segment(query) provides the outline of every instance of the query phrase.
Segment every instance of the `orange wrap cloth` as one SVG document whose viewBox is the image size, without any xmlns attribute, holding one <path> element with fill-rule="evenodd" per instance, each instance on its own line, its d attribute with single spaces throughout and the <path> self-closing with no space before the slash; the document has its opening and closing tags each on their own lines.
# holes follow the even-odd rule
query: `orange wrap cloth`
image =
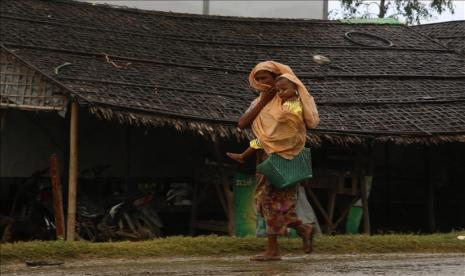
<svg viewBox="0 0 465 276">
<path fill-rule="evenodd" d="M 272 61 L 267 61 L 257 64 L 250 74 L 249 79 L 250 85 L 262 93 L 270 88 L 268 86 L 259 84 L 255 79 L 255 74 L 259 71 L 263 70 L 271 72 L 277 75 L 282 75 L 291 81 L 296 85 L 300 100 L 302 104 L 304 122 L 297 115 L 283 109 L 281 98 L 277 95 L 263 108 L 254 120 L 252 124 L 252 129 L 267 154 L 276 153 L 287 159 L 292 159 L 303 149 L 306 139 L 306 128 L 315 128 L 319 122 L 319 115 L 313 98 L 309 93 L 303 84 L 295 75 L 290 67 L 283 64 Z"/>
</svg>

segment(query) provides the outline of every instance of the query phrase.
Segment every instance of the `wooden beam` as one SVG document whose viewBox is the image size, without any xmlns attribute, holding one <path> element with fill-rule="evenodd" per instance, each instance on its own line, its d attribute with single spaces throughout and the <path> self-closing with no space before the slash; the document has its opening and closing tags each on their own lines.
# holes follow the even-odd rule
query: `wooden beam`
<svg viewBox="0 0 465 276">
<path fill-rule="evenodd" d="M 363 233 L 366 234 L 370 234 L 371 232 L 370 221 L 369 217 L 368 196 L 367 184 L 368 182 L 371 178 L 371 176 L 362 176 L 361 179 L 361 196 L 363 211 Z"/>
<path fill-rule="evenodd" d="M 124 158 L 126 159 L 124 181 L 124 187 L 123 191 L 127 192 L 130 184 L 129 182 L 131 171 L 131 127 L 130 125 L 126 125 L 126 130 L 125 128 L 126 133 L 125 138 L 125 143 Z"/>
<path fill-rule="evenodd" d="M 339 217 L 333 225 L 333 227 L 335 230 L 337 226 L 341 223 L 344 218 L 346 218 L 349 211 L 357 200 L 358 200 L 358 197 L 356 195 L 351 201 L 343 210 Z"/>
<path fill-rule="evenodd" d="M 329 217 L 326 211 L 323 207 L 318 198 L 314 193 L 311 188 L 311 187 L 306 186 L 305 189 L 309 197 L 313 202 L 321 213 L 325 221 L 328 228 L 328 232 L 332 234 L 335 230 L 335 226 L 332 222 L 332 221 Z"/>
<path fill-rule="evenodd" d="M 229 220 L 229 209 L 227 201 L 226 196 L 224 193 L 223 188 L 219 186 L 221 185 L 222 186 L 224 185 L 220 183 L 214 183 L 214 186 L 221 204 L 225 213 L 226 216 Z"/>
<path fill-rule="evenodd" d="M 217 161 L 219 165 L 219 169 L 221 176 L 223 190 L 227 206 L 228 231 L 230 236 L 233 236 L 235 231 L 234 230 L 235 226 L 234 225 L 234 204 L 233 193 L 230 188 L 225 169 L 224 168 L 223 160 L 220 148 L 218 137 L 217 136 L 214 142 L 216 157 Z"/>
<path fill-rule="evenodd" d="M 374 172 L 374 154 L 373 145 L 369 145 L 366 154 L 361 159 L 360 189 L 363 212 L 363 234 L 371 234 L 371 230 L 369 214 L 368 197 L 369 196 L 368 185 L 372 186 L 372 180 Z"/>
<path fill-rule="evenodd" d="M 56 235 L 58 240 L 64 240 L 65 233 L 64 230 L 65 229 L 64 220 L 63 204 L 62 195 L 62 188 L 60 179 L 59 174 L 58 166 L 58 162 L 56 154 L 52 154 L 49 158 L 50 166 L 50 177 L 52 186 L 52 190 L 54 206 L 54 213 L 56 229 Z"/>
<path fill-rule="evenodd" d="M 45 110 L 49 111 L 58 110 L 62 110 L 65 108 L 62 106 L 38 106 L 32 105 L 18 104 L 0 103 L 0 106 L 3 107 L 12 107 L 20 109 L 31 110 Z"/>
<path fill-rule="evenodd" d="M 428 147 L 424 146 L 423 152 L 424 156 L 425 180 L 427 188 L 427 206 L 428 224 L 429 232 L 434 233 L 436 230 L 435 206 L 435 197 L 434 184 L 432 180 L 431 173 L 431 171 L 430 152 Z"/>
<path fill-rule="evenodd" d="M 66 241 L 74 241 L 75 239 L 76 206 L 77 187 L 78 165 L 78 124 L 79 106 L 77 101 L 73 101 L 71 105 L 70 128 L 70 143 L 69 170 L 68 195 L 68 209 L 67 226 L 67 230 Z"/>
<path fill-rule="evenodd" d="M 190 236 L 194 236 L 196 232 L 196 224 L 198 212 L 198 205 L 199 193 L 198 189 L 199 189 L 198 181 L 198 177 L 196 177 L 193 184 L 193 194 L 191 210 L 189 228 L 189 234 Z"/>
<path fill-rule="evenodd" d="M 327 207 L 329 219 L 332 223 L 334 217 L 334 213 L 336 200 L 336 193 L 334 189 L 330 189 L 328 192 L 328 202 Z"/>
</svg>

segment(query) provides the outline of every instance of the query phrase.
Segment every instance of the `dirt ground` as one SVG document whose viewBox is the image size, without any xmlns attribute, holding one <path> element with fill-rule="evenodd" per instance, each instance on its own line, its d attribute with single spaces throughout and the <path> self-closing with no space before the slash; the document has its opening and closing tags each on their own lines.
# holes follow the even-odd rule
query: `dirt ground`
<svg viewBox="0 0 465 276">
<path fill-rule="evenodd" d="M 283 261 L 271 262 L 250 262 L 248 256 L 216 257 L 183 257 L 131 259 L 110 259 L 67 261 L 63 265 L 30 267 L 23 263 L 11 263 L 1 266 L 1 275 L 49 275 L 53 276 L 60 275 L 461 275 L 465 275 L 465 254 L 373 254 L 339 255 L 312 254 L 314 255 L 287 255 L 283 257 Z"/>
</svg>

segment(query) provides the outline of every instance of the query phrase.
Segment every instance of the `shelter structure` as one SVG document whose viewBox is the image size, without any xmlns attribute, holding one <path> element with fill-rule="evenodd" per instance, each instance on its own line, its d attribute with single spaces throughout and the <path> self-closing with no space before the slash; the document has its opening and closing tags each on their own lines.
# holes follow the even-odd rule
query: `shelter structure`
<svg viewBox="0 0 465 276">
<path fill-rule="evenodd" d="M 309 144 L 315 148 L 321 146 L 322 152 L 333 146 L 350 148 L 360 160 L 357 171 L 358 180 L 373 174 L 374 146 L 397 145 L 425 147 L 456 145 L 462 151 L 465 137 L 465 60 L 455 51 L 410 27 L 390 24 L 355 24 L 318 20 L 271 19 L 209 16 L 138 10 L 70 1 L 4 0 L 0 6 L 1 62 L 0 102 L 2 117 L 24 111 L 30 116 L 52 110 L 56 116 L 65 116 L 71 135 L 63 141 L 72 148 L 63 156 L 70 167 L 69 182 L 71 188 L 77 181 L 77 138 L 80 127 L 78 120 L 87 113 L 96 118 L 131 127 L 176 129 L 180 135 L 195 134 L 218 149 L 221 142 L 233 140 L 240 141 L 251 138 L 251 132 L 236 128 L 237 120 L 257 94 L 248 87 L 247 75 L 256 63 L 266 60 L 273 60 L 290 65 L 315 98 L 321 117 L 321 125 L 308 133 Z M 8 177 L 13 153 L 2 153 L 2 177 Z M 329 200 L 326 221 L 333 226 L 334 200 Z M 338 175 L 339 187 L 332 190 L 344 191 L 344 173 Z M 325 65 L 315 61 L 315 55 L 322 55 L 330 60 Z M 233 204 L 225 186 L 224 206 Z M 366 208 L 366 231 L 369 231 L 368 212 Z M 362 182 L 361 195 L 368 194 Z M 2 132 L 8 132 L 8 121 Z M 3 152 L 9 145 L 2 145 Z"/>
</svg>

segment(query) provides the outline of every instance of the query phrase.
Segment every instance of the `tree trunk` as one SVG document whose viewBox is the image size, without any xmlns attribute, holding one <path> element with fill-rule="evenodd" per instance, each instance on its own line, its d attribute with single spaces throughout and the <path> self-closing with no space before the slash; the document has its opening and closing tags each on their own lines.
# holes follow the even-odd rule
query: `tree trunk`
<svg viewBox="0 0 465 276">
<path fill-rule="evenodd" d="M 378 17 L 380 18 L 384 18 L 387 10 L 387 8 L 386 4 L 387 4 L 385 0 L 380 0 L 379 7 L 380 7 L 379 12 L 379 13 Z"/>
</svg>

